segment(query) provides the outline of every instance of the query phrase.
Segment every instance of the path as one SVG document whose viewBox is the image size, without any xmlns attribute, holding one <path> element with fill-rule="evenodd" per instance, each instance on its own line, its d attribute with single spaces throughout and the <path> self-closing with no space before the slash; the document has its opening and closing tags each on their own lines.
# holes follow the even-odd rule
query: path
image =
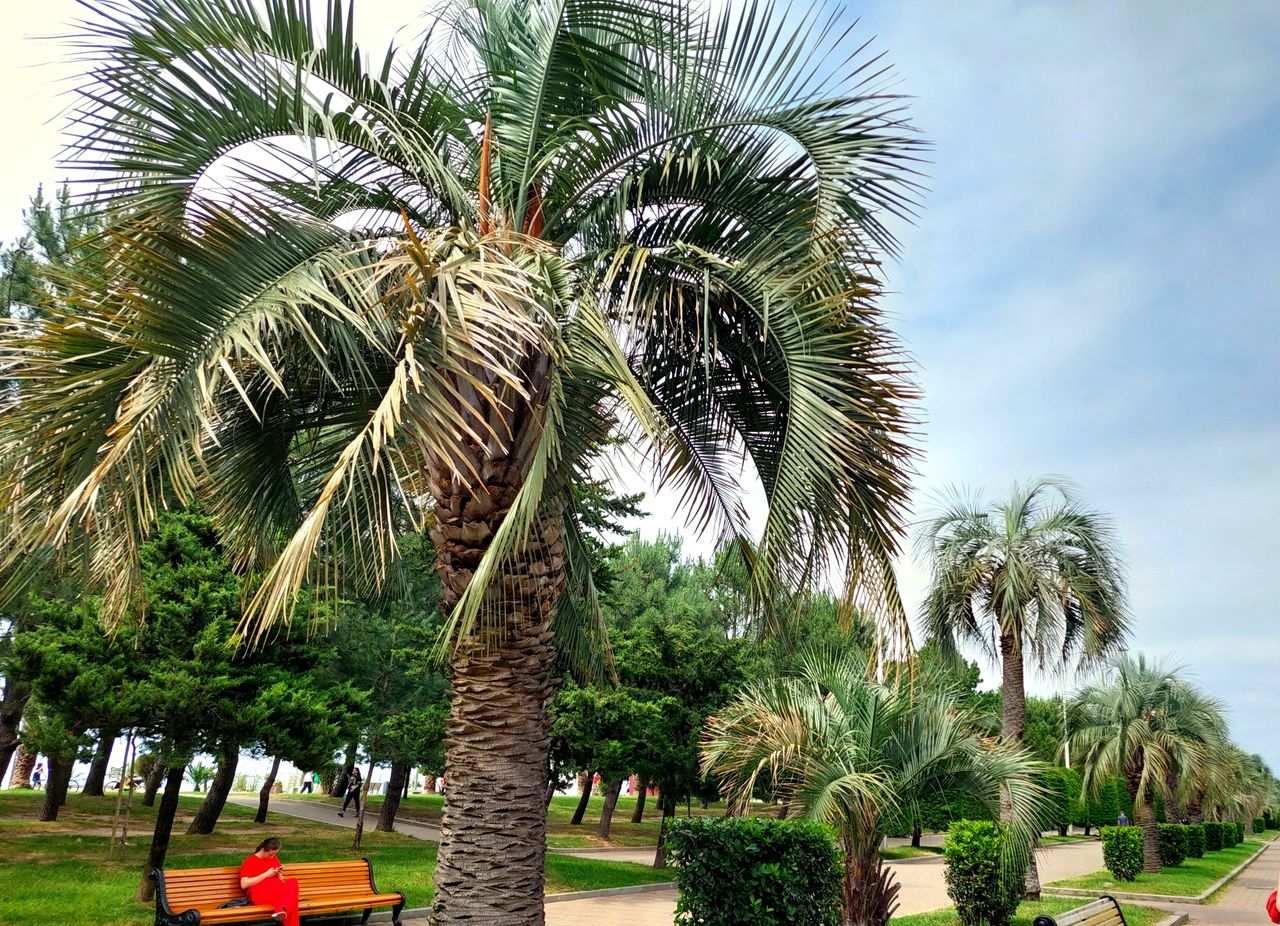
<svg viewBox="0 0 1280 926">
<path fill-rule="evenodd" d="M 1269 894 L 1277 888 L 1277 880 L 1280 875 L 1280 840 L 1273 840 L 1218 898 L 1216 902 L 1208 905 L 1182 905 L 1148 902 L 1144 904 L 1188 915 L 1193 926 L 1257 926 L 1268 923 L 1265 907 Z"/>
</svg>

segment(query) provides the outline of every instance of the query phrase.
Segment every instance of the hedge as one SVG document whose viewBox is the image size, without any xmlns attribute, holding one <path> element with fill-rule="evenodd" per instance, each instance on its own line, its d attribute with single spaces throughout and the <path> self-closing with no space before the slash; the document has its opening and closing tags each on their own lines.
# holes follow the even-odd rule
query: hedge
<svg viewBox="0 0 1280 926">
<path fill-rule="evenodd" d="M 1263 833 L 1268 827 L 1264 817 L 1259 817 L 1253 819 L 1253 829 L 1255 833 Z"/>
<path fill-rule="evenodd" d="M 1202 824 L 1205 834 L 1206 851 L 1212 852 L 1224 849 L 1225 833 L 1225 828 L 1223 824 L 1215 821 L 1207 821 Z"/>
<path fill-rule="evenodd" d="M 1143 866 L 1143 845 L 1142 830 L 1137 826 L 1120 827 L 1102 827 L 1104 863 L 1109 871 L 1118 879 L 1124 881 L 1133 881 Z"/>
<path fill-rule="evenodd" d="M 684 926 L 839 926 L 840 917 L 842 864 L 829 828 L 807 820 L 782 821 L 762 818 L 731 817 L 676 819 L 669 826 L 667 849 L 676 867 L 679 892 L 675 922 Z"/>
<path fill-rule="evenodd" d="M 1235 826 L 1236 840 L 1236 844 L 1242 843 L 1244 841 L 1245 833 L 1245 829 L 1244 824 L 1237 820 L 1234 825 Z"/>
<path fill-rule="evenodd" d="M 1181 865 L 1187 855 L 1188 827 L 1180 824 L 1159 824 L 1158 829 L 1158 847 L 1161 866 L 1174 867 Z"/>
<path fill-rule="evenodd" d="M 1186 827 L 1187 845 L 1186 855 L 1190 858 L 1202 858 L 1206 850 L 1206 843 L 1205 828 L 1203 824 L 1191 824 Z"/>
<path fill-rule="evenodd" d="M 948 894 L 954 902 L 961 923 L 970 926 L 985 924 L 992 926 L 1007 926 L 1015 913 L 1025 892 L 1024 871 L 1004 871 L 1001 858 L 1005 835 L 1001 824 L 984 820 L 952 822 L 944 842 L 945 876 Z"/>
</svg>

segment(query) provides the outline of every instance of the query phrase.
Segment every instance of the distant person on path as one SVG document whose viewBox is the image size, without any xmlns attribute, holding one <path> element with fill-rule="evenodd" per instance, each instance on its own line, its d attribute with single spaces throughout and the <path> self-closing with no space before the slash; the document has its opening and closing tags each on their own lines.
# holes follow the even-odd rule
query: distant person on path
<svg viewBox="0 0 1280 926">
<path fill-rule="evenodd" d="M 251 855 L 244 860 L 239 871 L 241 888 L 246 891 L 252 903 L 272 906 L 274 910 L 272 917 L 288 926 L 299 926 L 299 885 L 297 879 L 285 879 L 283 866 L 278 857 L 280 843 L 277 838 L 270 837 L 263 840 Z"/>
<path fill-rule="evenodd" d="M 1129 825 L 1129 819 L 1122 809 L 1118 818 L 1117 823 L 1118 826 L 1124 827 Z"/>
<path fill-rule="evenodd" d="M 37 763 L 32 773 L 31 778 L 33 788 L 39 790 L 41 787 L 43 772 L 43 767 L 42 763 Z"/>
<path fill-rule="evenodd" d="M 312 773 L 304 773 L 303 777 L 303 781 L 300 793 L 312 793 L 313 783 Z"/>
<path fill-rule="evenodd" d="M 354 767 L 348 781 L 346 795 L 339 816 L 344 816 L 347 806 L 354 801 L 356 814 L 360 813 L 360 794 L 362 783 L 362 778 L 361 773 L 358 767 Z"/>
</svg>

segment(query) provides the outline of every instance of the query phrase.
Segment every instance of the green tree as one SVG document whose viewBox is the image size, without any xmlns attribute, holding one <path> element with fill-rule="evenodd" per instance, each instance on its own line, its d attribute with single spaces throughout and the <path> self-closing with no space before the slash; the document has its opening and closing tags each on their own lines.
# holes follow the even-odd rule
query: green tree
<svg viewBox="0 0 1280 926">
<path fill-rule="evenodd" d="M 842 29 L 813 29 L 813 16 L 761 6 L 710 13 L 701 4 L 621 0 L 463 2 L 446 12 L 420 44 L 370 57 L 355 46 L 347 4 L 273 0 L 267 11 L 221 0 L 128 0 L 95 13 L 77 52 L 86 62 L 75 144 L 79 162 L 108 183 L 115 220 L 106 237 L 111 273 L 83 281 L 76 311 L 7 338 L 2 350 L 34 397 L 9 409 L 0 425 L 7 491 L 24 499 L 9 547 L 83 538 L 110 617 L 123 611 L 137 580 L 128 567 L 156 512 L 172 500 L 201 499 L 238 566 L 269 568 L 246 618 L 260 632 L 288 612 L 296 589 L 322 574 L 342 576 L 352 599 L 393 576 L 400 505 L 433 504 L 452 685 L 444 832 L 435 877 L 436 920 L 451 925 L 482 909 L 507 922 L 542 921 L 545 806 L 530 782 L 545 774 L 553 652 L 600 651 L 586 548 L 566 508 L 596 449 L 623 425 L 657 475 L 683 495 L 683 511 L 730 543 L 752 536 L 743 504 L 745 453 L 769 503 L 751 577 L 760 599 L 841 573 L 855 595 L 887 594 L 907 491 L 912 388 L 900 349 L 879 315 L 880 268 L 895 245 L 886 218 L 911 212 L 919 138 L 905 123 L 901 100 L 860 60 L 833 70 L 809 62 L 848 59 L 860 46 Z M 299 135 L 307 151 L 295 176 L 237 145 Z M 206 170 L 225 154 L 245 177 L 232 209 L 204 196 Z"/>
<path fill-rule="evenodd" d="M 952 653 L 960 640 L 976 644 L 1001 665 L 1002 736 L 1014 743 L 1022 743 L 1028 726 L 1023 665 L 1028 657 L 1041 666 L 1079 654 L 1086 660 L 1096 660 L 1121 644 L 1128 630 L 1120 557 L 1109 518 L 1083 505 L 1068 482 L 1045 477 L 1016 487 L 1007 501 L 989 505 L 980 498 L 956 497 L 927 522 L 920 536 L 920 551 L 930 564 L 933 578 L 923 610 L 927 637 Z M 1034 857 L 1027 871 L 1027 896 L 1038 900 L 1040 885 Z"/>
<path fill-rule="evenodd" d="M 1221 725 L 1221 708 L 1184 679 L 1184 670 L 1127 654 L 1112 658 L 1103 677 L 1082 689 L 1069 704 L 1068 721 L 1072 751 L 1082 769 L 1084 790 L 1097 793 L 1098 788 L 1116 776 L 1122 780 L 1133 805 L 1133 819 L 1143 832 L 1143 871 L 1160 871 L 1155 801 L 1171 767 L 1186 767 L 1206 761 L 1209 745 L 1216 741 Z"/>
<path fill-rule="evenodd" d="M 804 814 L 837 827 L 844 851 L 844 922 L 853 926 L 885 926 L 898 887 L 877 854 L 896 809 L 938 791 L 964 790 L 996 812 L 1005 793 L 1014 808 L 1008 839 L 1010 869 L 1020 874 L 1052 800 L 1033 779 L 1042 766 L 1017 745 L 1006 741 L 988 748 L 974 731 L 975 719 L 944 684 L 912 686 L 901 676 L 882 684 L 868 677 L 868 658 L 863 654 L 812 654 L 803 659 L 798 674 L 764 679 L 747 687 L 731 705 L 712 719 L 706 732 L 702 762 L 706 771 L 720 779 L 729 800 L 748 800 L 763 772 Z"/>
</svg>

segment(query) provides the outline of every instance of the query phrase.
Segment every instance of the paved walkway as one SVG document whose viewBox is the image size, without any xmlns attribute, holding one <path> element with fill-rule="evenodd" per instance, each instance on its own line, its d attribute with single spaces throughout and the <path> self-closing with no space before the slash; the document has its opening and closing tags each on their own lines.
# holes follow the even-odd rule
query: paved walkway
<svg viewBox="0 0 1280 926">
<path fill-rule="evenodd" d="M 1276 889 L 1280 871 L 1280 840 L 1275 840 L 1261 853 L 1211 905 L 1184 905 L 1144 902 L 1145 904 L 1178 913 L 1187 913 L 1193 926 L 1261 926 L 1268 923 L 1265 907 L 1269 894 Z"/>
</svg>

